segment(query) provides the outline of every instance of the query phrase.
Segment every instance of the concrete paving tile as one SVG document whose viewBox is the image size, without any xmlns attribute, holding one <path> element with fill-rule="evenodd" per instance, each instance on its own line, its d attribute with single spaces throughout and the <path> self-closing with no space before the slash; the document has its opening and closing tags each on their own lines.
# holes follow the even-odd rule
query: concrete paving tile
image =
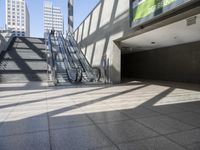
<svg viewBox="0 0 200 150">
<path fill-rule="evenodd" d="M 55 117 L 66 116 L 79 115 L 86 114 L 82 111 L 83 110 L 78 107 L 74 106 L 70 107 L 66 107 L 58 109 L 59 108 L 48 108 L 48 115 L 51 117 Z"/>
<path fill-rule="evenodd" d="M 117 144 L 124 142 L 136 140 L 157 136 L 158 134 L 151 130 L 143 126 L 136 122 L 131 120 L 132 121 L 124 121 L 112 122 L 104 124 L 98 124 L 98 125 L 105 134 Z"/>
<path fill-rule="evenodd" d="M 196 143 L 189 145 L 186 146 L 188 150 L 200 150 L 200 142 L 198 143 Z"/>
<path fill-rule="evenodd" d="M 46 108 L 46 104 L 41 104 L 35 105 L 37 104 L 31 105 L 33 104 L 28 104 L 26 105 L 17 105 L 15 109 L 15 111 L 24 111 L 37 110 L 46 110 L 47 106 Z"/>
<path fill-rule="evenodd" d="M 115 150 L 115 148 L 104 135 L 104 134 L 117 144 L 122 144 L 122 142 L 134 142 L 123 145 L 122 149 L 151 150 L 159 149 L 164 150 L 168 147 L 168 150 L 183 150 L 178 146 L 164 137 L 154 138 L 159 135 L 152 130 L 155 130 L 163 134 L 167 133 L 174 137 L 178 144 L 182 142 L 189 150 L 199 150 L 200 135 L 197 135 L 199 131 L 175 136 L 172 132 L 186 132 L 192 126 L 184 125 L 189 123 L 194 127 L 200 127 L 200 121 L 199 113 L 200 103 L 198 100 L 200 92 L 191 90 L 185 90 L 177 88 L 168 95 L 156 103 L 149 105 L 148 100 L 169 88 L 168 86 L 156 85 L 152 84 L 143 88 L 135 90 L 134 89 L 144 85 L 147 83 L 128 85 L 126 84 L 118 86 L 105 87 L 105 89 L 101 86 L 75 86 L 49 87 L 45 84 L 37 82 L 32 83 L 8 84 L 0 85 L 5 90 L 1 92 L 0 99 L 0 122 L 5 120 L 5 123 L 0 123 L 0 149 L 4 150 L 11 149 L 21 150 L 32 149 L 44 150 L 49 149 L 49 146 L 43 146 L 46 142 L 42 139 L 35 137 L 21 137 L 18 135 L 19 143 L 14 147 L 12 143 L 17 142 L 17 137 L 14 140 L 6 139 L 6 137 L 14 137 L 18 134 L 36 132 L 43 130 L 48 131 L 48 126 L 47 115 L 50 119 L 50 122 L 53 150 L 62 150 L 64 148 L 71 150 L 85 149 L 98 150 Z M 97 128 L 91 125 L 91 118 L 101 129 L 103 133 Z M 144 125 L 132 120 L 125 120 L 128 118 L 139 119 Z M 133 90 L 127 93 L 116 96 L 114 96 L 124 91 L 133 89 Z M 157 117 L 161 113 L 165 117 Z M 3 149 L 1 143 L 5 143 Z M 170 118 L 165 116 L 170 114 Z M 89 115 L 90 119 L 85 116 Z M 36 142 L 32 142 L 35 138 Z M 33 146 L 29 148 L 31 143 Z M 1 140 L 3 137 L 6 140 Z M 36 141 L 41 140 L 41 143 Z M 137 141 L 142 139 L 142 141 Z"/>
<path fill-rule="evenodd" d="M 160 133 L 161 134 L 167 134 L 175 132 L 182 131 L 194 128 L 193 126 L 190 126 L 174 119 L 170 118 L 166 116 L 153 116 L 155 117 L 150 117 L 137 119 L 137 121 L 138 121 L 146 126 L 147 126 L 152 129 Z"/>
<path fill-rule="evenodd" d="M 6 118 L 8 117 L 9 113 L 0 113 L 0 124 L 5 121 Z"/>
<path fill-rule="evenodd" d="M 47 104 L 48 106 L 59 105 L 73 105 L 76 103 L 72 100 L 70 100 L 66 99 L 68 100 L 64 99 L 59 99 L 59 100 L 52 98 L 54 99 L 49 99 L 47 100 Z"/>
<path fill-rule="evenodd" d="M 103 105 L 93 104 L 89 104 L 84 106 L 78 105 L 81 109 L 82 110 L 86 113 L 88 114 L 92 113 L 96 113 L 110 111 L 115 110 L 113 108 L 107 105 Z"/>
<path fill-rule="evenodd" d="M 169 114 L 170 117 L 174 118 L 183 122 L 187 124 L 191 125 L 195 127 L 200 127 L 200 115 L 198 113 L 188 112 L 182 112 L 180 113 L 173 113 Z"/>
<path fill-rule="evenodd" d="M 192 102 L 188 103 L 185 103 L 178 105 L 188 111 L 190 111 L 200 113 L 200 108 L 199 110 L 200 106 L 200 102 Z"/>
<path fill-rule="evenodd" d="M 98 147 L 111 146 L 113 145 L 107 140 L 107 139 L 99 130 L 99 129 L 94 126 L 86 126 L 82 127 L 72 128 L 68 129 L 54 130 L 51 131 L 52 142 L 52 146 L 53 150 L 63 150 L 63 148 L 65 148 L 71 150 L 79 150 L 79 149 L 83 150 L 94 149 Z"/>
<path fill-rule="evenodd" d="M 0 131 L 0 136 L 4 136 L 16 134 L 22 134 L 32 132 L 48 130 L 48 122 L 47 118 L 42 117 L 28 118 L 20 120 L 17 120 L 17 118 L 9 118 L 9 116 L 1 126 Z"/>
<path fill-rule="evenodd" d="M 47 97 L 45 92 L 41 93 L 37 93 L 39 94 L 36 93 L 27 95 L 22 95 L 21 98 L 22 102 L 23 100 L 27 101 L 31 101 L 41 99 L 46 99 Z"/>
<path fill-rule="evenodd" d="M 50 129 L 59 129 L 63 128 L 76 127 L 82 126 L 91 125 L 92 123 L 89 118 L 85 115 L 75 115 L 71 116 L 65 116 L 53 117 L 49 117 L 50 123 Z"/>
<path fill-rule="evenodd" d="M 119 149 L 114 146 L 110 146 L 108 147 L 103 147 L 99 148 L 89 149 L 87 150 L 117 150 Z"/>
<path fill-rule="evenodd" d="M 131 119 L 129 118 L 123 114 L 117 111 L 107 111 L 109 112 L 105 112 L 93 113 L 87 115 L 96 123 L 104 123 L 112 121 L 116 121 L 125 120 Z"/>
<path fill-rule="evenodd" d="M 144 107 L 149 107 L 147 108 L 157 112 L 164 114 L 174 113 L 179 112 L 185 112 L 185 109 L 181 108 L 182 107 L 178 107 L 175 105 L 157 105 L 153 106 L 146 106 Z"/>
<path fill-rule="evenodd" d="M 9 113 L 15 109 L 15 106 L 10 107 L 2 108 L 0 110 L 0 114 L 4 114 L 7 113 L 5 114 Z"/>
<path fill-rule="evenodd" d="M 186 131 L 174 134 L 171 134 L 167 136 L 169 138 L 179 144 L 182 145 L 186 146 L 187 145 L 191 145 L 197 143 L 199 143 L 200 141 L 200 129 L 194 129 L 192 130 Z"/>
<path fill-rule="evenodd" d="M 50 150 L 50 148 L 48 132 L 39 132 L 30 134 L 17 135 L 2 137 L 0 137 L 0 149 L 3 150 Z"/>
<path fill-rule="evenodd" d="M 20 98 L 20 96 L 16 97 L 11 97 L 13 98 L 9 97 L 5 97 L 1 98 L 0 96 L 0 104 L 9 103 L 15 103 L 19 101 L 20 101 L 21 96 Z"/>
<path fill-rule="evenodd" d="M 11 118 L 15 120 L 20 120 L 29 118 L 38 117 L 47 117 L 47 111 L 45 110 L 32 110 L 34 111 L 26 110 L 22 110 L 18 111 L 12 111 L 9 116 L 10 120 Z"/>
<path fill-rule="evenodd" d="M 122 144 L 119 145 L 120 150 L 185 150 L 184 148 L 178 145 L 163 137 L 155 137 L 157 138 L 152 138 L 144 140 L 142 140 L 130 143 Z"/>
<path fill-rule="evenodd" d="M 150 117 L 152 116 L 161 115 L 159 113 L 152 111 L 144 107 L 138 107 L 131 109 L 126 109 L 121 111 L 130 117 L 133 118 L 137 119 L 136 118 Z"/>
<path fill-rule="evenodd" d="M 48 102 L 47 104 L 48 110 L 56 109 L 60 109 L 68 107 L 75 107 L 77 106 L 73 103 L 66 103 L 68 102 L 64 103 L 50 103 Z"/>
</svg>

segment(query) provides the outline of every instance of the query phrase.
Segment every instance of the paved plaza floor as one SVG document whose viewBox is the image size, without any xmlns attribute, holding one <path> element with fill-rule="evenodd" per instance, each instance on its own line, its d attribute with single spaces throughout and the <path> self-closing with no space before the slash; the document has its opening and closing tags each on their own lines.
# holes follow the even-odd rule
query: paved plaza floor
<svg viewBox="0 0 200 150">
<path fill-rule="evenodd" d="M 35 82 L 23 83 L 14 83 L 0 84 L 0 150 L 200 150 L 200 86 L 190 84 L 148 81 L 136 81 L 117 85 L 83 85 L 71 86 L 49 87 L 44 83 Z"/>
</svg>

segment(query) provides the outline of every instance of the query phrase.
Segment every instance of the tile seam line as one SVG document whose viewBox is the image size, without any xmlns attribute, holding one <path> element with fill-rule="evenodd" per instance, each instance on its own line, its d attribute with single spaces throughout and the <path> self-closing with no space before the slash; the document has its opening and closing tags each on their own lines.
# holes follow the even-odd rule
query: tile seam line
<svg viewBox="0 0 200 150">
<path fill-rule="evenodd" d="M 113 143 L 115 142 L 111 140 L 102 130 L 92 119 L 93 118 L 89 118 L 91 117 L 87 114 L 86 115 L 88 118 L 99 131 L 105 138 L 119 150 L 120 150 L 120 149 L 117 144 Z"/>
<path fill-rule="evenodd" d="M 53 150 L 52 144 L 51 140 L 52 141 L 51 131 L 50 126 L 50 121 L 48 107 L 48 99 L 47 94 L 48 96 L 47 85 L 46 87 L 46 103 L 47 117 L 48 129 L 48 133 L 49 139 L 48 137 L 49 145 L 49 149 L 52 150 Z"/>
<path fill-rule="evenodd" d="M 144 107 L 149 110 L 150 110 L 159 114 L 162 116 L 166 116 L 170 118 L 171 119 L 177 120 L 178 121 L 189 126 L 191 126 L 195 128 L 200 128 L 196 126 L 196 127 L 193 125 L 185 122 L 181 120 L 176 118 L 169 115 L 170 114 L 182 113 L 184 112 L 176 112 L 168 113 L 168 114 L 157 111 L 151 109 L 145 106 Z M 193 112 L 191 111 L 187 110 L 189 111 L 183 111 L 186 112 Z M 198 114 L 200 113 L 196 113 L 194 114 Z"/>
<path fill-rule="evenodd" d="M 16 136 L 25 135 L 37 133 L 46 132 L 49 130 L 39 130 L 37 131 L 25 132 L 21 133 L 17 133 L 6 135 L 0 135 L 0 138 L 8 137 L 12 136 Z"/>
<path fill-rule="evenodd" d="M 188 149 L 182 145 L 177 143 L 166 136 L 161 134 L 157 131 L 141 123 L 134 119 L 130 119 L 134 121 L 135 121 L 139 124 L 145 127 L 146 128 L 147 128 L 152 131 L 158 134 L 159 135 L 164 137 L 173 143 L 185 149 L 186 150 Z M 126 115 L 125 113 L 124 115 Z M 122 113 L 123 113 L 123 112 L 122 111 Z"/>
</svg>

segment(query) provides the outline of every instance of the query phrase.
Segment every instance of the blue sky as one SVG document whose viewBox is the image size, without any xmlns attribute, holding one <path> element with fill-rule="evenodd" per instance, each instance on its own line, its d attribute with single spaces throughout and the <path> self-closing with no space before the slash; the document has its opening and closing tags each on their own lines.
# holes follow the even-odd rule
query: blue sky
<svg viewBox="0 0 200 150">
<path fill-rule="evenodd" d="M 30 15 L 30 20 L 31 36 L 38 37 L 42 37 L 43 35 L 43 0 L 26 0 L 28 7 Z M 76 28 L 83 20 L 88 14 L 95 6 L 99 1 L 100 0 L 74 0 L 74 28 Z M 58 7 L 60 7 L 64 16 L 65 31 L 66 31 L 67 21 L 67 0 L 52 0 L 53 4 Z M 5 0 L 0 0 L 0 27 L 4 27 L 5 23 Z"/>
</svg>

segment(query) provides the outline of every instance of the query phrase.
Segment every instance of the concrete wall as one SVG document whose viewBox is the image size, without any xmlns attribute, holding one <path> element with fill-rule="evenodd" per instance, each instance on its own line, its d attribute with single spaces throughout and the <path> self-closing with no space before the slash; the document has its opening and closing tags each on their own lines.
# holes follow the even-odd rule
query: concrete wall
<svg viewBox="0 0 200 150">
<path fill-rule="evenodd" d="M 75 38 L 78 42 L 79 45 L 83 52 L 86 56 L 90 64 L 93 66 L 101 68 L 103 76 L 106 74 L 108 80 L 112 83 L 116 83 L 120 82 L 121 73 L 121 63 L 120 65 L 121 52 L 115 40 L 122 37 L 130 31 L 129 22 L 129 0 L 101 0 L 95 8 L 75 31 Z M 108 68 L 105 74 L 103 68 Z M 107 67 L 104 67 L 103 63 L 107 65 Z"/>
<path fill-rule="evenodd" d="M 84 54 L 85 54 L 88 61 L 92 66 L 101 68 L 102 73 L 103 77 L 105 77 L 108 82 L 115 83 L 119 83 L 121 80 L 121 67 L 121 58 L 120 41 L 124 40 L 131 37 L 147 32 L 172 23 L 181 20 L 199 13 L 199 8 L 200 2 L 196 1 L 198 5 L 193 3 L 191 5 L 181 9 L 176 12 L 172 11 L 171 13 L 167 13 L 160 18 L 146 24 L 133 29 L 130 28 L 129 15 L 129 10 L 130 0 L 100 0 L 100 1 L 90 14 L 86 18 L 74 32 L 74 36 Z"/>
<path fill-rule="evenodd" d="M 144 78 L 147 79 L 156 79 L 161 80 L 176 81 L 187 82 L 200 83 L 200 42 L 194 42 L 196 43 L 192 43 L 176 46 L 170 47 L 147 51 L 133 53 L 131 54 L 126 54 L 122 55 L 122 77 Z"/>
</svg>

